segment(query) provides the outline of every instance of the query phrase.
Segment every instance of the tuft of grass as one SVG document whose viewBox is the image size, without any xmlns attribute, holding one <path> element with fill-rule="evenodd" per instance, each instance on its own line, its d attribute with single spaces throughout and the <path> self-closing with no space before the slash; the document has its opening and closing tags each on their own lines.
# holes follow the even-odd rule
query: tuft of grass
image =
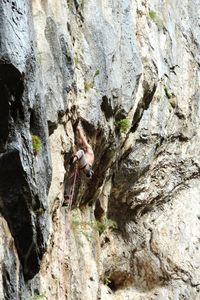
<svg viewBox="0 0 200 300">
<path fill-rule="evenodd" d="M 86 4 L 88 0 L 80 0 L 80 5 L 82 9 L 83 9 Z"/>
<path fill-rule="evenodd" d="M 29 297 L 28 300 L 42 300 L 47 299 L 47 297 L 44 292 L 40 293 L 34 293 L 33 296 Z"/>
<path fill-rule="evenodd" d="M 162 96 L 160 94 L 156 94 L 158 95 L 155 95 L 155 99 L 159 102 L 163 100 Z"/>
<path fill-rule="evenodd" d="M 114 221 L 110 219 L 105 218 L 102 222 L 99 221 L 95 221 L 93 224 L 93 228 L 97 230 L 98 231 L 100 235 L 104 233 L 106 230 L 110 229 L 115 230 L 113 229 L 117 229 L 117 223 Z"/>
<path fill-rule="evenodd" d="M 82 220 L 81 215 L 76 211 L 74 211 L 72 215 L 71 228 L 75 234 L 76 240 L 80 245 L 81 246 L 83 246 L 83 244 L 79 239 L 79 235 L 84 235 L 88 241 L 89 242 L 91 242 L 93 238 L 92 234 L 91 236 L 92 222 L 89 222 Z"/>
<path fill-rule="evenodd" d="M 87 92 L 92 88 L 94 87 L 94 83 L 92 82 L 86 81 L 85 80 L 84 85 L 85 92 Z"/>
<path fill-rule="evenodd" d="M 98 69 L 97 69 L 94 75 L 94 78 L 100 74 L 100 70 Z"/>
<path fill-rule="evenodd" d="M 45 212 L 44 208 L 41 207 L 35 211 L 35 214 L 38 216 L 42 216 Z"/>
<path fill-rule="evenodd" d="M 172 96 L 172 94 L 169 88 L 165 85 L 164 87 L 164 91 L 167 98 L 170 99 Z"/>
<path fill-rule="evenodd" d="M 157 16 L 156 12 L 152 10 L 150 10 L 149 13 L 150 18 L 153 20 L 155 20 Z"/>
<path fill-rule="evenodd" d="M 167 97 L 172 108 L 175 109 L 177 105 L 177 99 L 173 92 L 171 92 L 169 88 L 165 85 L 164 87 L 164 91 L 166 96 Z"/>
<path fill-rule="evenodd" d="M 160 139 L 158 142 L 157 140 L 156 146 L 156 150 L 160 148 L 161 144 Z"/>
<path fill-rule="evenodd" d="M 149 16 L 151 20 L 155 23 L 158 28 L 161 29 L 163 28 L 163 23 L 162 19 L 158 16 L 156 12 L 152 10 L 149 11 Z"/>
<path fill-rule="evenodd" d="M 34 155 L 37 155 L 41 152 L 42 148 L 42 142 L 39 136 L 35 135 L 32 135 L 32 141 L 33 151 Z"/>
<path fill-rule="evenodd" d="M 112 230 L 117 229 L 117 224 L 115 221 L 105 218 L 102 222 L 98 221 L 90 222 L 86 222 L 78 220 L 73 220 L 72 225 L 73 228 L 79 228 L 79 232 L 82 232 L 84 235 L 88 229 L 91 228 L 99 232 L 100 235 L 104 233 L 105 231 L 109 229 Z"/>
<path fill-rule="evenodd" d="M 110 276 L 105 276 L 103 280 L 104 285 L 109 286 L 110 283 L 112 282 Z"/>
<path fill-rule="evenodd" d="M 119 128 L 121 133 L 122 133 L 126 134 L 131 127 L 131 123 L 129 119 L 130 118 L 126 118 L 122 119 L 118 121 L 115 123 Z"/>
<path fill-rule="evenodd" d="M 76 67 L 80 64 L 80 61 L 77 53 L 75 53 L 74 59 L 74 63 Z"/>
<path fill-rule="evenodd" d="M 74 4 L 74 0 L 67 0 L 67 4 L 70 9 L 72 9 Z"/>
</svg>

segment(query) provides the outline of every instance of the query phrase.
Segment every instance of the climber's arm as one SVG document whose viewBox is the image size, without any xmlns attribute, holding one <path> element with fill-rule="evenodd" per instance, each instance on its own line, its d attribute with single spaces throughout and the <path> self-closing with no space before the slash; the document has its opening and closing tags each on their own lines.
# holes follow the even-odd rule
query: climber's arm
<svg viewBox="0 0 200 300">
<path fill-rule="evenodd" d="M 81 144 L 82 142 L 83 146 L 84 147 L 88 149 L 88 148 L 90 149 L 91 147 L 87 141 L 86 137 L 83 130 L 81 126 L 79 126 L 81 125 L 77 126 L 77 130 L 79 135 L 80 141 Z"/>
<path fill-rule="evenodd" d="M 84 150 L 85 156 L 86 154 L 87 161 L 90 166 L 92 166 L 94 162 L 94 153 L 92 148 L 90 144 L 88 143 L 82 127 L 78 125 L 77 130 L 79 134 L 80 144 L 82 144 L 82 146 Z"/>
</svg>

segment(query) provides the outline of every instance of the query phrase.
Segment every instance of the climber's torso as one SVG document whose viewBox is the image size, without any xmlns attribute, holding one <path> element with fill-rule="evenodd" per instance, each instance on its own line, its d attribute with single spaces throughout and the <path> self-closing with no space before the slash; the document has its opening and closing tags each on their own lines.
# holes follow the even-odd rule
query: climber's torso
<svg viewBox="0 0 200 300">
<path fill-rule="evenodd" d="M 94 162 L 94 153 L 91 146 L 87 146 L 89 147 L 84 147 L 83 150 L 85 154 L 86 159 L 89 166 L 92 167 L 92 166 Z"/>
</svg>

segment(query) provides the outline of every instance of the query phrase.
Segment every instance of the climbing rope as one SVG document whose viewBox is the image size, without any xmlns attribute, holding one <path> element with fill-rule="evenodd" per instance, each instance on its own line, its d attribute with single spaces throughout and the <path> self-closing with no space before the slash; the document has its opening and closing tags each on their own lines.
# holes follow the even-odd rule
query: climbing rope
<svg viewBox="0 0 200 300">
<path fill-rule="evenodd" d="M 74 178 L 72 186 L 71 192 L 69 196 L 68 205 L 66 211 L 65 217 L 66 231 L 66 239 L 70 238 L 70 234 L 71 230 L 70 231 L 71 223 L 71 209 L 73 201 L 75 189 L 76 182 L 78 171 L 78 166 L 76 163 L 75 167 L 75 171 L 74 173 L 70 178 L 73 176 L 74 176 Z"/>
<path fill-rule="evenodd" d="M 75 167 L 74 180 L 73 182 L 71 195 L 69 197 L 69 203 L 68 212 L 72 211 L 71 210 L 73 200 L 75 188 L 77 175 L 78 171 L 78 166 L 76 163 Z"/>
</svg>

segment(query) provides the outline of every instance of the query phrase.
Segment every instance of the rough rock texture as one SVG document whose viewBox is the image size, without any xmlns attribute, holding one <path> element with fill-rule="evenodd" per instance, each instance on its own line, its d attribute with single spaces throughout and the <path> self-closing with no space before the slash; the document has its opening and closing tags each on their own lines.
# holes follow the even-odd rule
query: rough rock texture
<svg viewBox="0 0 200 300">
<path fill-rule="evenodd" d="M 2 275 L 0 282 L 0 299 L 105 300 L 161 300 L 200 299 L 200 267 L 199 258 L 200 236 L 200 189 L 199 184 L 200 166 L 199 133 L 200 101 L 200 55 L 200 1 L 144 0 L 64 0 L 52 1 L 48 0 L 14 1 L 2 0 L 0 8 L 0 82 L 1 90 L 0 105 L 0 198 L 1 224 L 0 268 Z M 95 151 L 94 178 L 90 181 L 82 177 L 77 179 L 72 209 L 62 207 L 64 189 L 69 177 L 68 162 L 76 144 L 75 127 L 77 118 L 81 118 L 83 126 Z M 34 156 L 31 135 L 38 135 L 42 141 L 42 150 Z M 125 134 L 119 121 L 129 117 L 130 125 Z"/>
<path fill-rule="evenodd" d="M 23 267 L 23 272 L 26 279 L 32 278 L 39 270 L 40 261 L 45 251 L 48 238 L 48 210 L 47 197 L 51 176 L 51 171 L 49 155 L 47 147 L 47 136 L 46 116 L 44 110 L 43 102 L 36 83 L 36 67 L 34 54 L 32 30 L 32 17 L 30 5 L 27 1 L 14 2 L 10 1 L 2 1 L 0 9 L 0 26 L 1 30 L 0 61 L 1 109 L 0 152 L 0 209 L 2 216 L 6 219 L 15 242 L 19 258 Z M 35 134 L 39 135 L 43 143 L 42 150 L 38 156 L 34 158 L 31 139 L 31 134 Z M 45 212 L 41 215 L 36 214 L 41 208 Z"/>
</svg>

